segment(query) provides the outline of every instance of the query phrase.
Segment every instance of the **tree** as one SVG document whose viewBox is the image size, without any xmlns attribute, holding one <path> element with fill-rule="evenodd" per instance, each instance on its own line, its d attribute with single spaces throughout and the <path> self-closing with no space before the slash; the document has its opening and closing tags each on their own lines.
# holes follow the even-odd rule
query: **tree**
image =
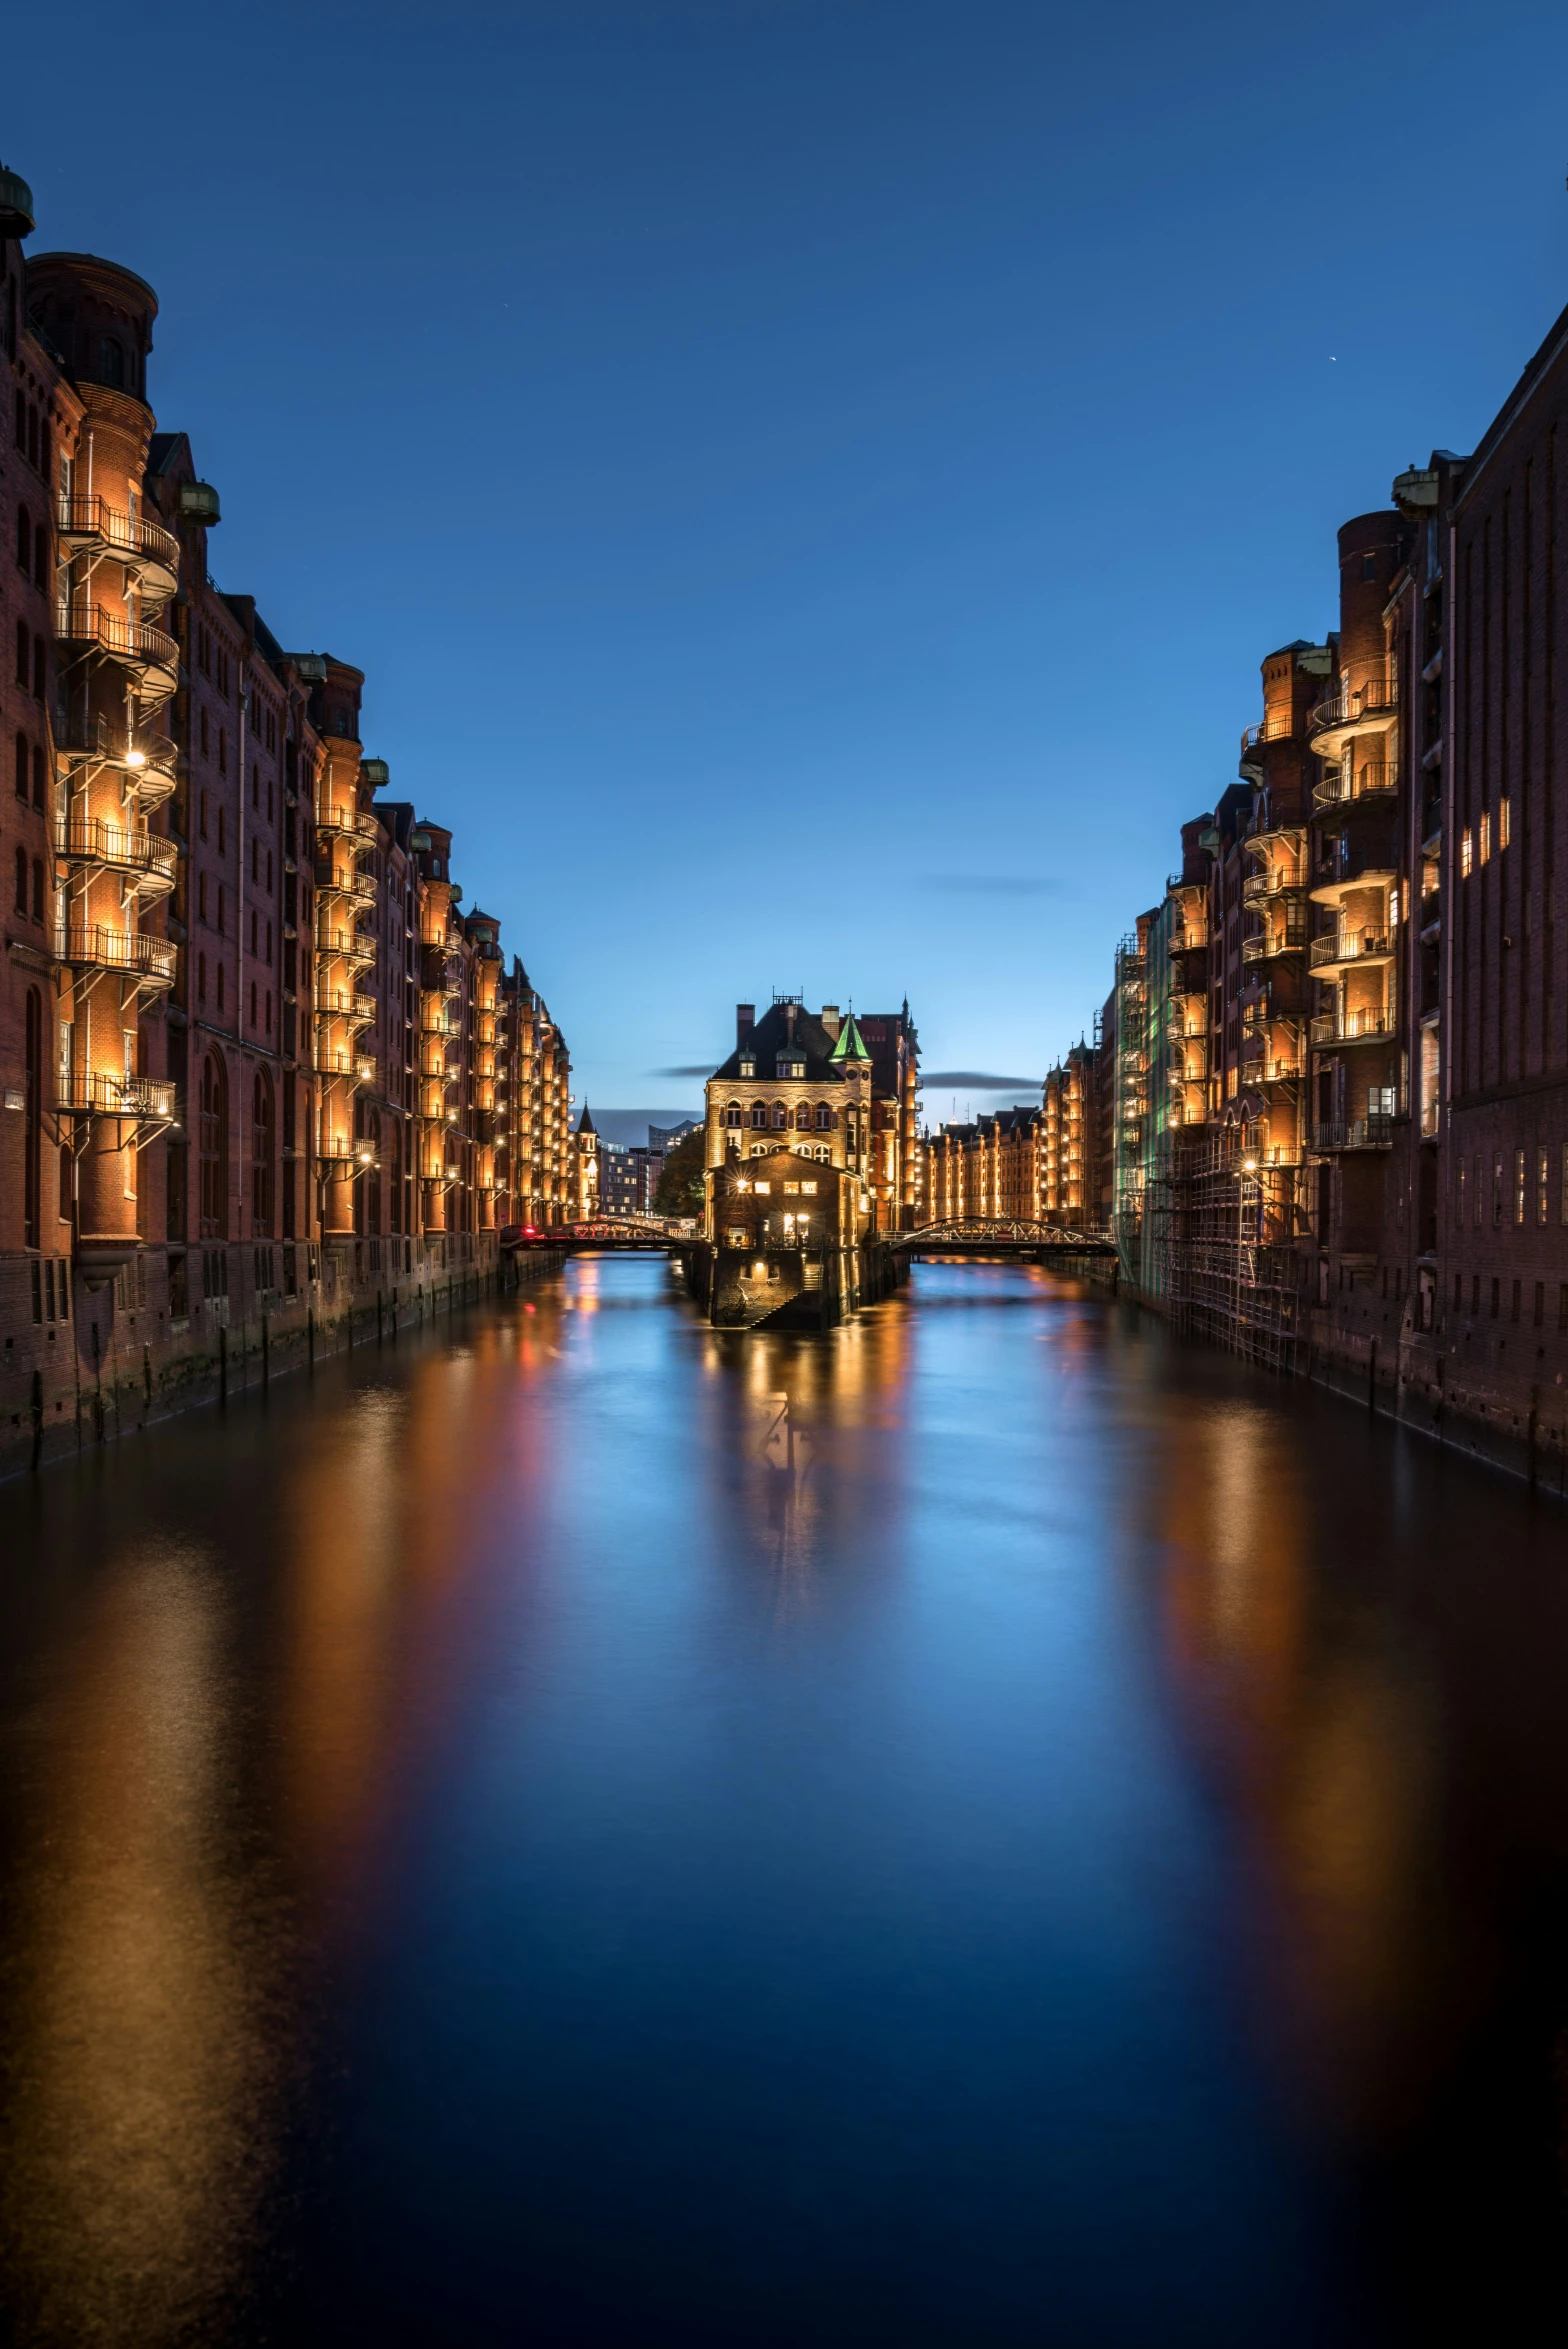
<svg viewBox="0 0 1568 2349">
<path fill-rule="evenodd" d="M 654 1200 L 654 1212 L 669 1217 L 701 1217 L 704 1204 L 704 1130 L 700 1127 L 683 1138 L 665 1158 Z"/>
</svg>

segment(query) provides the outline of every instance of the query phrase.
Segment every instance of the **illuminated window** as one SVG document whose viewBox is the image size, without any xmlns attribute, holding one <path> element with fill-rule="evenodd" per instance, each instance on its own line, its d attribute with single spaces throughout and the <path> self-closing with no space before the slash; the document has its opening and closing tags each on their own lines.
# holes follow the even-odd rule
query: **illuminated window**
<svg viewBox="0 0 1568 2349">
<path fill-rule="evenodd" d="M 1498 843 L 1499 849 L 1505 849 L 1509 845 L 1511 834 L 1511 801 L 1505 796 L 1499 804 Z"/>
<path fill-rule="evenodd" d="M 1467 826 L 1461 834 L 1460 845 L 1460 866 L 1462 877 L 1468 877 L 1473 869 L 1473 844 L 1470 830 Z"/>
<path fill-rule="evenodd" d="M 1550 1154 L 1548 1146 L 1540 1145 L 1537 1151 L 1537 1223 L 1544 1226 L 1549 1218 L 1550 1167 Z"/>
<path fill-rule="evenodd" d="M 1526 1219 L 1526 1150 L 1521 1147 L 1516 1149 L 1514 1156 L 1514 1223 L 1522 1226 Z"/>
<path fill-rule="evenodd" d="M 1491 820 L 1489 811 L 1484 811 L 1480 818 L 1478 830 L 1478 845 L 1479 861 L 1483 866 L 1489 859 L 1491 843 Z"/>
<path fill-rule="evenodd" d="M 755 1192 L 760 1196 L 771 1195 L 771 1181 L 758 1180 L 755 1184 Z"/>
<path fill-rule="evenodd" d="M 814 1195 L 818 1187 L 816 1179 L 803 1181 L 800 1187 L 803 1194 Z"/>
</svg>

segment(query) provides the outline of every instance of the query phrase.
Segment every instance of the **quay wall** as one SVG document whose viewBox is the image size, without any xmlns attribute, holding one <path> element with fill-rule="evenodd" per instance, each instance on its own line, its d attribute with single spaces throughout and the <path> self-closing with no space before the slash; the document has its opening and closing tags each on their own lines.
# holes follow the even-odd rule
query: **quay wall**
<svg viewBox="0 0 1568 2349">
<path fill-rule="evenodd" d="M 355 1344 L 393 1339 L 484 1298 L 534 1283 L 559 1271 L 565 1259 L 560 1249 L 501 1255 L 494 1250 L 446 1262 L 423 1254 L 394 1266 L 389 1258 L 382 1268 L 356 1278 L 352 1250 L 324 1251 L 318 1280 L 298 1296 L 279 1298 L 247 1290 L 237 1278 L 231 1297 L 214 1297 L 174 1322 L 156 1298 L 125 1303 L 114 1284 L 80 1299 L 77 1317 L 40 1327 L 15 1314 L 0 1363 L 0 1479 L 36 1469 L 200 1406 L 264 1386 Z M 223 1311 L 238 1299 L 239 1312 Z"/>
</svg>

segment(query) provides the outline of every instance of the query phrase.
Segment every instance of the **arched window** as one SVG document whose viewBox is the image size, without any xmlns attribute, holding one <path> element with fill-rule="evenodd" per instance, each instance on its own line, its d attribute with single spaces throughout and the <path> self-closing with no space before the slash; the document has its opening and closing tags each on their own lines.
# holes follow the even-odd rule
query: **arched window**
<svg viewBox="0 0 1568 2349">
<path fill-rule="evenodd" d="M 220 959 L 216 968 L 216 1008 L 221 1013 L 225 1007 L 225 967 Z"/>
<path fill-rule="evenodd" d="M 834 1113 L 827 1103 L 819 1103 L 816 1108 L 815 1121 L 818 1130 L 831 1130 L 834 1123 Z"/>
<path fill-rule="evenodd" d="M 19 620 L 16 625 L 15 643 L 16 647 L 16 660 L 15 671 L 17 684 L 25 690 L 29 687 L 31 676 L 31 640 L 29 630 L 25 620 Z"/>
<path fill-rule="evenodd" d="M 200 1004 L 205 1004 L 207 995 L 207 970 L 205 952 L 198 954 L 197 975 L 197 999 Z"/>
<path fill-rule="evenodd" d="M 17 797 L 25 802 L 28 796 L 29 748 L 27 737 L 19 730 L 15 738 L 15 792 Z"/>
<path fill-rule="evenodd" d="M 19 845 L 15 852 L 15 910 L 25 917 L 28 910 L 28 862 L 25 849 Z"/>
<path fill-rule="evenodd" d="M 200 1232 L 204 1239 L 227 1239 L 226 1143 L 227 1139 L 226 1077 L 219 1055 L 209 1051 L 204 1060 L 200 1082 L 198 1127 Z"/>
<path fill-rule="evenodd" d="M 38 524 L 33 531 L 33 547 L 34 561 L 33 566 L 34 584 L 41 591 L 46 590 L 47 580 L 48 539 L 44 524 Z"/>
<path fill-rule="evenodd" d="M 798 1130 L 805 1131 L 811 1128 L 813 1120 L 812 1106 L 806 1103 L 802 1103 L 797 1106 L 795 1117 L 795 1123 Z"/>
<path fill-rule="evenodd" d="M 34 859 L 32 869 L 32 916 L 35 921 L 43 922 L 45 913 L 45 888 L 44 869 L 42 860 Z"/>
<path fill-rule="evenodd" d="M 752 1105 L 750 1112 L 750 1124 L 755 1129 L 765 1127 L 767 1120 L 767 1112 L 765 1104 L 758 1102 Z"/>
<path fill-rule="evenodd" d="M 18 566 L 24 574 L 30 576 L 32 557 L 30 518 L 25 508 L 19 506 L 17 517 L 17 533 L 16 558 Z"/>
<path fill-rule="evenodd" d="M 783 1129 L 787 1127 L 789 1119 L 789 1111 L 787 1105 L 781 1102 L 773 1104 L 772 1119 L 772 1124 L 775 1129 Z"/>
<path fill-rule="evenodd" d="M 124 351 L 116 338 L 105 336 L 98 340 L 98 379 L 106 385 L 123 389 L 125 374 Z"/>
<path fill-rule="evenodd" d="M 252 1231 L 255 1236 L 270 1237 L 272 1233 L 273 1201 L 273 1097 L 270 1077 L 265 1070 L 257 1070 L 253 1089 L 251 1201 Z"/>
<path fill-rule="evenodd" d="M 42 812 L 45 804 L 45 754 L 42 748 L 35 745 L 32 754 L 33 786 L 32 793 L 33 806 Z"/>
<path fill-rule="evenodd" d="M 727 1128 L 739 1128 L 743 1121 L 743 1114 L 740 1105 L 735 1102 L 730 1102 L 726 1107 L 724 1114 L 724 1123 Z"/>
</svg>

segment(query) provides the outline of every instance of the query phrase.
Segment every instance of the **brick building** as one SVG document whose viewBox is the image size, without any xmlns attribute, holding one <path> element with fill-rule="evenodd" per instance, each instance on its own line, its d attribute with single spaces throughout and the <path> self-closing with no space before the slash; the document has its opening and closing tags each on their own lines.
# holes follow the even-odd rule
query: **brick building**
<svg viewBox="0 0 1568 2349">
<path fill-rule="evenodd" d="M 519 964 L 506 979 L 496 918 L 462 912 L 448 833 L 377 795 L 389 774 L 361 743 L 362 672 L 326 653 L 287 653 L 246 596 L 219 590 L 208 567 L 220 501 L 199 475 L 186 434 L 158 430 L 146 393 L 158 302 L 141 278 L 93 255 L 21 255 L 31 204 L 20 180 L 0 180 L 0 330 L 13 393 L 0 453 L 0 727 L 11 778 L 0 804 L 8 909 L 0 1036 L 0 1459 L 29 1459 L 200 1392 L 237 1342 L 285 1359 L 359 1306 L 383 1312 L 493 1271 L 502 1227 L 564 1214 L 567 1056 Z"/>
<path fill-rule="evenodd" d="M 758 1021 L 753 1004 L 737 1005 L 737 1047 L 706 1085 L 705 1164 L 710 1173 L 735 1159 L 762 1155 L 790 1133 L 794 1151 L 851 1175 L 865 1231 L 873 1233 L 912 1228 L 919 1216 L 924 1176 L 917 1131 L 918 1039 L 905 1002 L 898 1014 L 859 1016 L 825 1004 L 818 1016 L 807 1011 L 800 996 L 780 994 Z"/>
</svg>

